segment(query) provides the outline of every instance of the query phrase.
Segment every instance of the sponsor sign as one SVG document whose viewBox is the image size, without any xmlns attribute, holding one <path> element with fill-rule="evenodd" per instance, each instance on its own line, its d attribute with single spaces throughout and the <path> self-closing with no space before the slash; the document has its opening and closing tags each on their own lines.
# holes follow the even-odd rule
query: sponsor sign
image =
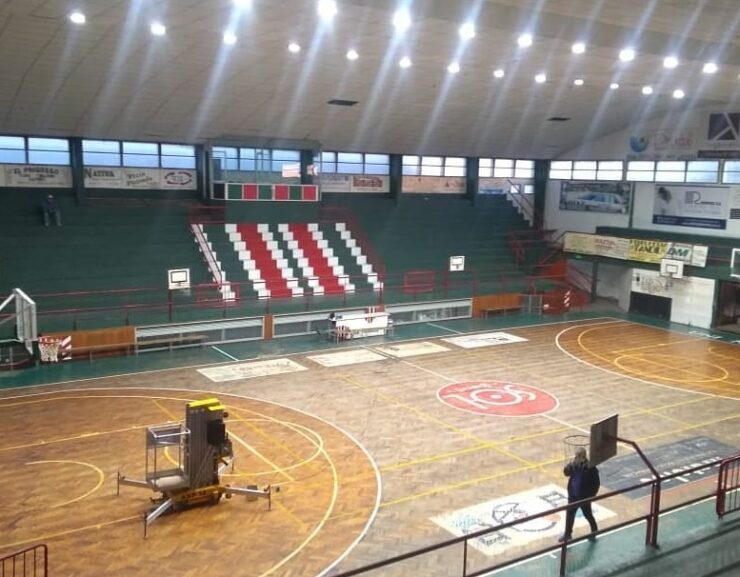
<svg viewBox="0 0 740 577">
<path fill-rule="evenodd" d="M 527 385 L 494 381 L 473 381 L 446 385 L 439 389 L 437 396 L 444 403 L 458 409 L 472 413 L 491 416 L 498 416 L 515 417 L 540 415 L 551 411 L 559 405 L 555 397 L 544 391 Z"/>
<path fill-rule="evenodd" d="M 355 349 L 347 351 L 317 355 L 308 356 L 307 358 L 323 366 L 328 367 L 344 366 L 349 365 L 386 360 L 387 357 L 367 349 Z"/>
<path fill-rule="evenodd" d="M 384 175 L 360 175 L 338 174 L 321 174 L 321 188 L 322 192 L 340 192 L 345 193 L 349 192 L 362 193 L 388 193 L 390 190 L 390 184 L 389 177 Z"/>
<path fill-rule="evenodd" d="M 675 131 L 671 130 L 658 130 L 635 134 L 629 137 L 629 158 L 640 159 L 689 159 L 694 157 L 694 151 L 697 145 L 697 129 L 692 128 Z"/>
<path fill-rule="evenodd" d="M 159 169 L 129 168 L 123 168 L 123 187 L 129 189 L 154 189 L 159 188 L 160 182 L 159 173 Z"/>
<path fill-rule="evenodd" d="M 458 537 L 495 527 L 567 504 L 567 490 L 552 483 L 538 488 L 491 500 L 430 518 L 434 523 Z M 515 547 L 521 547 L 540 540 L 549 540 L 554 542 L 564 529 L 565 513 L 560 512 L 502 530 L 492 532 L 470 540 L 470 545 L 487 556 L 495 556 Z M 597 522 L 613 517 L 615 513 L 598 503 L 593 503 L 592 510 Z M 579 511 L 574 522 L 575 533 L 588 528 L 588 524 Z"/>
<path fill-rule="evenodd" d="M 486 333 L 466 335 L 441 339 L 444 341 L 466 349 L 508 344 L 527 341 L 527 339 L 522 337 L 503 332 L 492 332 Z"/>
<path fill-rule="evenodd" d="M 718 229 L 725 229 L 729 211 L 729 187 L 710 186 L 656 185 L 653 216 L 653 224 Z"/>
<path fill-rule="evenodd" d="M 465 178 L 461 177 L 414 176 L 402 176 L 402 192 L 407 193 L 446 194 L 463 194 L 465 191 Z"/>
<path fill-rule="evenodd" d="M 594 235 L 593 244 L 594 242 L 594 254 L 601 256 L 626 260 L 628 259 L 629 251 L 629 239 L 608 236 Z"/>
<path fill-rule="evenodd" d="M 4 165 L 4 185 L 10 187 L 19 187 L 68 188 L 72 186 L 71 169 L 65 166 L 25 165 Z"/>
<path fill-rule="evenodd" d="M 114 167 L 85 167 L 84 172 L 84 184 L 86 188 L 137 189 L 195 190 L 197 186 L 196 171 L 183 169 L 137 169 Z"/>
<path fill-rule="evenodd" d="M 667 253 L 671 243 L 662 241 L 637 239 L 630 239 L 629 244 L 628 260 L 650 263 L 660 263 Z"/>
<path fill-rule="evenodd" d="M 289 359 L 274 359 L 276 360 L 260 361 L 199 369 L 197 371 L 214 382 L 222 382 L 234 380 L 251 378 L 303 371 L 307 370 L 305 367 Z"/>
<path fill-rule="evenodd" d="M 160 171 L 160 188 L 165 189 L 170 189 L 193 190 L 197 189 L 196 170 L 184 170 L 162 169 Z"/>
<path fill-rule="evenodd" d="M 561 185 L 560 200 L 560 210 L 569 210 L 599 212 L 617 214 L 629 214 L 630 206 L 632 195 L 632 183 L 614 182 L 601 182 L 563 181 Z"/>
<path fill-rule="evenodd" d="M 84 184 L 85 188 L 123 188 L 123 173 L 121 168 L 103 167 L 86 167 L 84 170 Z"/>
<path fill-rule="evenodd" d="M 663 475 L 677 473 L 695 466 L 708 463 L 737 453 L 737 448 L 717 441 L 709 437 L 703 436 L 687 439 L 645 450 L 646 455 L 658 472 Z M 638 454 L 630 453 L 610 459 L 600 466 L 600 476 L 602 484 L 613 490 L 618 490 L 653 479 Z M 687 474 L 665 481 L 661 485 L 662 490 L 667 490 L 705 479 L 716 475 L 718 467 L 707 467 L 696 472 Z M 627 498 L 638 499 L 650 495 L 650 486 L 626 493 Z"/>
<path fill-rule="evenodd" d="M 482 195 L 494 195 L 505 194 L 511 188 L 511 184 L 506 178 L 496 178 L 486 177 L 484 178 L 479 178 L 478 183 L 478 193 Z"/>
<path fill-rule="evenodd" d="M 692 245 L 684 243 L 638 239 L 630 239 L 584 233 L 566 232 L 564 237 L 563 250 L 567 252 L 602 256 L 612 258 L 658 264 L 664 258 L 668 258 L 681 261 L 692 266 L 705 267 L 708 254 L 708 247 L 704 245 Z"/>
<path fill-rule="evenodd" d="M 594 240 L 596 235 L 584 233 L 566 232 L 564 239 L 563 248 L 564 251 L 590 255 L 595 254 L 595 245 Z"/>
</svg>

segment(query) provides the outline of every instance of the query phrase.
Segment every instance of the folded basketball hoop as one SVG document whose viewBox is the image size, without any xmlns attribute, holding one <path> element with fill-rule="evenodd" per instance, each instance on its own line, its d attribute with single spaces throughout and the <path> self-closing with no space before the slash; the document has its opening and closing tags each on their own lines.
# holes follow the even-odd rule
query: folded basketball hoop
<svg viewBox="0 0 740 577">
<path fill-rule="evenodd" d="M 40 357 L 41 362 L 59 362 L 59 352 L 62 341 L 59 339 L 51 337 L 39 337 L 38 341 Z"/>
</svg>

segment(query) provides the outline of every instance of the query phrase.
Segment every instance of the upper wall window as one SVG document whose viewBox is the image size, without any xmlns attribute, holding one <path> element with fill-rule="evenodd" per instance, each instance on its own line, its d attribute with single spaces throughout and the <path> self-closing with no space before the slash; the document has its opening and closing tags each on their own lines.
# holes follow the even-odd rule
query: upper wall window
<svg viewBox="0 0 740 577">
<path fill-rule="evenodd" d="M 160 149 L 160 167 L 167 168 L 196 169 L 195 147 L 191 145 L 173 144 L 161 144 Z"/>
<path fill-rule="evenodd" d="M 723 168 L 722 182 L 726 184 L 736 184 L 740 183 L 740 160 L 725 160 Z"/>
<path fill-rule="evenodd" d="M 645 182 L 655 182 L 655 161 L 629 161 L 627 165 L 626 181 Z"/>
<path fill-rule="evenodd" d="M 82 140 L 83 160 L 83 164 L 89 166 L 121 166 L 120 141 L 87 140 Z"/>
<path fill-rule="evenodd" d="M 28 138 L 28 163 L 33 164 L 66 165 L 70 165 L 69 141 L 67 139 L 45 138 Z"/>
<path fill-rule="evenodd" d="M 25 137 L 5 136 L 0 136 L 0 163 L 5 163 L 26 164 Z"/>
<path fill-rule="evenodd" d="M 123 154 L 122 160 L 123 166 L 132 167 L 159 167 L 159 146 L 155 143 L 133 142 L 122 142 Z"/>
<path fill-rule="evenodd" d="M 686 182 L 703 183 L 717 183 L 719 176 L 719 161 L 713 160 L 700 160 L 698 161 L 688 161 L 686 169 Z"/>
</svg>

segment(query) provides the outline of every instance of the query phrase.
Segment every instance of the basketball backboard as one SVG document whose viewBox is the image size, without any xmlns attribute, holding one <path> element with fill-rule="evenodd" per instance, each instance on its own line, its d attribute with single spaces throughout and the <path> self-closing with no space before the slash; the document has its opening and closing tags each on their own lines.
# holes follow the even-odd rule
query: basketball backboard
<svg viewBox="0 0 740 577">
<path fill-rule="evenodd" d="M 183 269 L 172 269 L 168 270 L 168 290 L 186 289 L 190 288 L 190 269 L 187 268 Z"/>
<path fill-rule="evenodd" d="M 592 424 L 590 430 L 590 440 L 589 461 L 592 466 L 596 466 L 609 459 L 617 454 L 618 420 L 618 414 L 614 414 L 598 422 Z"/>
<path fill-rule="evenodd" d="M 684 262 L 679 260 L 665 258 L 661 260 L 660 267 L 660 272 L 661 276 L 670 277 L 674 279 L 678 279 L 683 278 L 684 266 Z"/>
</svg>

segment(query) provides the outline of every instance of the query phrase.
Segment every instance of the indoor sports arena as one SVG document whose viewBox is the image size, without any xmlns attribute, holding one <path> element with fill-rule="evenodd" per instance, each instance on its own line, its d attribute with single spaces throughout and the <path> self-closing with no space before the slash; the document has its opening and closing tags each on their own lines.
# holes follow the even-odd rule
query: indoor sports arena
<svg viewBox="0 0 740 577">
<path fill-rule="evenodd" d="M 738 0 L 582 1 L 578 0 L 0 0 L 0 405 L 0 577 L 196 576 L 201 577 L 711 577 L 740 575 L 740 14 Z"/>
</svg>

